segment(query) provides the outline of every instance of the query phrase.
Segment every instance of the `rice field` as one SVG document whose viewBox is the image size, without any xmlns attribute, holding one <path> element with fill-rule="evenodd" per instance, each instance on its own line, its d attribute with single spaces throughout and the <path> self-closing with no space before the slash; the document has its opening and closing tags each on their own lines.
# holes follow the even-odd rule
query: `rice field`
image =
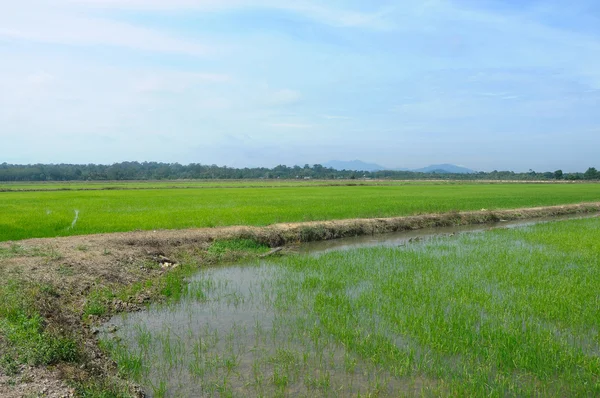
<svg viewBox="0 0 600 398">
<path fill-rule="evenodd" d="M 240 185 L 213 187 L 191 185 L 182 189 L 148 183 L 132 183 L 117 190 L 85 190 L 76 184 L 64 191 L 0 191 L 0 241 L 138 230 L 174 229 L 239 225 L 268 225 L 273 223 L 355 218 L 386 217 L 465 210 L 479 210 L 483 208 L 490 210 L 577 203 L 600 200 L 600 184 L 490 184 L 482 183 L 454 184 L 422 182 L 404 185 L 324 186 L 312 185 L 302 186 L 297 182 L 283 182 L 275 186 L 250 186 L 244 185 L 262 182 L 239 182 Z"/>
<path fill-rule="evenodd" d="M 260 187 L 264 188 L 275 187 L 338 186 L 393 186 L 416 185 L 452 185 L 490 183 L 485 181 L 437 180 L 383 180 L 361 179 L 349 180 L 345 179 L 337 180 L 332 179 L 326 180 L 312 179 L 308 180 L 300 179 L 295 180 L 277 179 L 243 179 L 239 180 L 166 180 L 144 181 L 60 181 L 38 182 L 0 182 L 0 191 L 43 191 L 66 190 L 108 190 L 131 189 L 170 189 L 177 188 L 181 189 L 190 188 L 233 188 Z M 523 184 L 532 182 L 517 182 L 513 184 Z M 557 182 L 547 182 L 544 184 L 554 184 Z"/>
<path fill-rule="evenodd" d="M 524 227 L 440 237 L 393 247 L 382 246 L 290 256 L 248 264 L 207 269 L 192 277 L 183 300 L 164 305 L 154 305 L 144 312 L 118 316 L 110 322 L 118 327 L 116 334 L 103 332 L 103 346 L 113 354 L 122 375 L 140 382 L 152 396 L 417 396 L 599 396 L 600 388 L 600 219 L 596 218 L 551 222 Z"/>
</svg>

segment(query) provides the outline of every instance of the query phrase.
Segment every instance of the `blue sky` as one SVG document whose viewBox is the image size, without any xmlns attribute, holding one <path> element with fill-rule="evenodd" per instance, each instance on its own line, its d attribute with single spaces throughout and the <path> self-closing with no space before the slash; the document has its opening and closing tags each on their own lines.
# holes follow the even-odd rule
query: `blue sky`
<svg viewBox="0 0 600 398">
<path fill-rule="evenodd" d="M 0 163 L 109 163 L 127 160 L 214 164 L 241 167 L 324 163 L 333 159 L 359 159 L 392 167 L 420 167 L 433 163 L 453 163 L 479 170 L 585 171 L 590 166 L 600 167 L 600 2 L 590 0 L 558 1 L 431 0 L 407 1 L 140 0 L 26 0 L 0 5 Z"/>
</svg>

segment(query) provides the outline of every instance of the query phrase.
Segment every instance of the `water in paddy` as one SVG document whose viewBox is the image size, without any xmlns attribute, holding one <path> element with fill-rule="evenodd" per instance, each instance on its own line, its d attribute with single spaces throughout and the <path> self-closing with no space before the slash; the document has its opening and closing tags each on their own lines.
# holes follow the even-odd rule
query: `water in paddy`
<svg viewBox="0 0 600 398">
<path fill-rule="evenodd" d="M 500 222 L 471 225 L 425 228 L 409 231 L 405 231 L 394 233 L 375 235 L 365 235 L 334 240 L 310 242 L 303 244 L 300 248 L 300 252 L 308 254 L 339 250 L 347 250 L 356 248 L 380 246 L 400 246 L 414 241 L 418 241 L 446 235 L 453 235 L 461 233 L 474 232 L 478 232 L 501 228 L 515 228 L 524 227 L 541 223 L 564 220 L 569 220 L 600 217 L 600 214 L 595 213 L 590 215 L 564 215 L 552 217 L 546 217 L 527 220 L 499 221 Z"/>
<path fill-rule="evenodd" d="M 381 361 L 359 355 L 347 349 L 333 333 L 328 332 L 319 316 L 310 310 L 319 297 L 304 297 L 302 287 L 317 282 L 306 276 L 290 281 L 291 273 L 277 260 L 264 260 L 241 265 L 217 267 L 204 270 L 190 279 L 187 294 L 180 302 L 168 305 L 152 305 L 145 311 L 115 316 L 105 327 L 102 338 L 112 348 L 117 362 L 139 382 L 150 397 L 253 396 L 347 396 L 368 395 L 391 396 L 421 394 L 428 386 L 428 379 L 421 377 L 409 377 L 401 371 L 389 366 L 382 366 Z M 435 236 L 490 229 L 485 226 L 433 229 L 315 243 L 301 247 L 302 255 L 315 255 L 329 251 L 377 245 L 396 246 Z M 348 296 L 357 296 L 371 287 L 358 283 L 348 292 Z M 415 344 L 401 337 L 394 336 L 393 341 L 400 346 Z M 515 227 L 532 224 L 532 222 L 500 223 L 502 227 Z M 115 325 L 117 333 L 108 333 Z"/>
</svg>

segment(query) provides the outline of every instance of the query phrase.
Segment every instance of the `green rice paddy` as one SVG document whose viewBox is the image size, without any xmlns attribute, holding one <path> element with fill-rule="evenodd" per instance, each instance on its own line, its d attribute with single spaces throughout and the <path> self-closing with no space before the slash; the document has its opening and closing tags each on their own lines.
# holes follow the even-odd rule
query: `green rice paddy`
<svg viewBox="0 0 600 398">
<path fill-rule="evenodd" d="M 556 182 L 533 182 L 523 181 L 505 182 L 501 181 L 493 182 L 482 180 L 396 180 L 374 179 L 330 179 L 326 180 L 312 179 L 307 180 L 303 179 L 290 180 L 282 179 L 247 179 L 235 180 L 161 180 L 139 181 L 59 181 L 37 182 L 0 182 L 0 192 L 13 191 L 44 191 L 67 190 L 109 190 L 132 189 L 174 189 L 197 188 L 235 188 L 260 187 L 264 188 L 287 187 L 334 186 L 394 186 L 417 185 L 440 185 L 513 184 L 557 184 Z M 567 182 L 559 182 L 559 184 L 579 185 Z"/>
<path fill-rule="evenodd" d="M 434 396 L 594 396 L 600 395 L 600 218 L 542 223 L 527 227 L 441 237 L 397 247 L 364 248 L 310 255 L 297 255 L 235 267 L 205 269 L 190 281 L 186 296 L 180 302 L 113 319 L 120 327 L 117 338 L 105 334 L 103 343 L 117 361 L 121 373 L 140 382 L 152 396 Z"/>
<path fill-rule="evenodd" d="M 246 179 L 244 180 L 183 180 L 129 181 L 70 181 L 64 182 L 60 181 L 46 182 L 0 182 L 0 191 L 41 191 L 64 190 L 107 190 L 130 189 L 159 189 L 212 188 L 279 187 L 331 186 L 386 186 L 435 184 L 444 185 L 464 184 L 464 181 L 450 180 L 435 180 L 431 181 L 415 180 L 369 180 L 365 179 L 351 180 L 308 180 L 300 179 L 296 180 L 274 179 Z M 470 181 L 471 184 L 482 183 L 477 181 Z"/>
<path fill-rule="evenodd" d="M 247 186 L 245 181 L 234 187 L 191 187 L 180 189 L 153 185 L 159 183 L 133 183 L 123 186 L 133 189 L 111 190 L 80 190 L 81 184 L 67 191 L 16 191 L 0 192 L 0 241 L 136 230 L 174 229 L 236 225 L 266 225 L 274 223 L 352 218 L 385 217 L 463 210 L 500 209 L 566 204 L 600 200 L 600 184 L 447 184 L 422 182 L 418 184 L 379 186 L 375 185 L 355 186 L 300 186 L 298 182 L 284 182 L 275 186 Z"/>
</svg>

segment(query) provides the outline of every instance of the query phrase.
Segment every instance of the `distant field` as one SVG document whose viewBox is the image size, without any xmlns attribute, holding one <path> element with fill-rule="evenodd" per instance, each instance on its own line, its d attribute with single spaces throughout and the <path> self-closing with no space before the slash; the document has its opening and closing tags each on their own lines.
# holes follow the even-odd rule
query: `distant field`
<svg viewBox="0 0 600 398">
<path fill-rule="evenodd" d="M 349 180 L 351 179 L 337 180 L 300 179 L 294 180 L 266 179 L 262 180 L 258 179 L 250 180 L 178 180 L 156 181 L 92 181 L 52 182 L 0 182 L 0 192 L 4 191 L 77 190 L 112 190 L 135 189 L 154 189 L 219 188 L 230 187 L 235 188 L 258 187 L 295 187 L 318 186 L 393 186 L 416 185 L 458 185 L 489 184 L 578 184 L 587 182 L 557 181 L 515 181 L 509 182 L 503 181 L 465 180 L 395 180 L 375 179 L 371 180 L 363 179 Z"/>
<path fill-rule="evenodd" d="M 279 186 L 267 187 L 263 181 L 244 181 L 230 185 L 247 188 L 211 187 L 180 189 L 160 188 L 153 184 L 136 183 L 124 184 L 123 188 L 132 187 L 149 189 L 40 191 L 24 192 L 0 192 L 0 241 L 24 239 L 34 237 L 49 237 L 136 230 L 171 229 L 236 225 L 266 225 L 279 222 L 292 222 L 363 217 L 386 217 L 460 210 L 501 209 L 566 204 L 600 200 L 600 184 L 453 184 L 425 183 L 391 186 L 298 186 L 295 181 L 281 182 Z"/>
<path fill-rule="evenodd" d="M 265 179 L 263 180 L 182 180 L 160 181 L 97 181 L 83 182 L 79 181 L 67 182 L 0 182 L 0 191 L 27 191 L 50 190 L 102 190 L 137 189 L 212 188 L 230 187 L 235 188 L 258 187 L 280 187 L 313 186 L 357 186 L 404 185 L 439 184 L 463 183 L 459 181 L 429 181 L 413 180 L 409 181 L 399 180 L 308 180 L 301 179 L 293 180 Z"/>
</svg>

